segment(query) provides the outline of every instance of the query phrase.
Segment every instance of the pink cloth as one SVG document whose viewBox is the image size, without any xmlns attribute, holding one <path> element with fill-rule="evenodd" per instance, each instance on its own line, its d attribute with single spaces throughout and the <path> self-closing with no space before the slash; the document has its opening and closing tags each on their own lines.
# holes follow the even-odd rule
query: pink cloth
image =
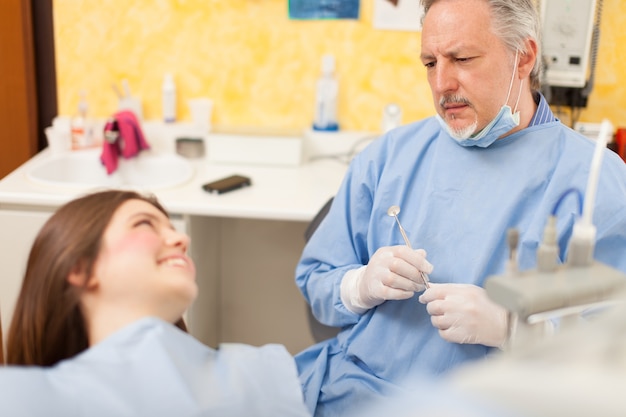
<svg viewBox="0 0 626 417">
<path fill-rule="evenodd" d="M 135 114 L 131 111 L 127 110 L 116 112 L 111 120 L 106 123 L 105 127 L 105 138 L 101 156 L 101 160 L 106 169 L 108 175 L 112 174 L 118 168 L 118 159 L 119 155 L 126 159 L 134 157 L 142 150 L 150 148 L 145 138 Z M 117 131 L 117 139 L 111 143 L 106 137 L 108 135 L 115 134 Z"/>
</svg>

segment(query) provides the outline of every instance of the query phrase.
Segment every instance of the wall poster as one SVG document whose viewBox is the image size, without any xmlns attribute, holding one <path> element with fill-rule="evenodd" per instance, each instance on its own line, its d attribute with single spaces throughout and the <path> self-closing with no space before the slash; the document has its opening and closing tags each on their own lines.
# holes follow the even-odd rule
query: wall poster
<svg viewBox="0 0 626 417">
<path fill-rule="evenodd" d="M 288 0 L 289 18 L 296 20 L 309 20 L 332 19 L 359 19 L 360 0 Z"/>
</svg>

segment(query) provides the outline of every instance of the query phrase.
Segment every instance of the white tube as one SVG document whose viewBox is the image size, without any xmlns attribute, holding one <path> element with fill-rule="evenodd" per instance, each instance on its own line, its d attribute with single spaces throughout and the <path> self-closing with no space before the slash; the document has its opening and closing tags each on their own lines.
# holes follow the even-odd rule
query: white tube
<svg viewBox="0 0 626 417">
<path fill-rule="evenodd" d="M 584 202 L 582 223 L 585 225 L 591 225 L 592 223 L 593 213 L 598 182 L 601 166 L 603 156 L 612 131 L 611 123 L 606 119 L 604 119 L 601 124 L 592 161 Z"/>
<path fill-rule="evenodd" d="M 568 263 L 573 266 L 590 266 L 593 262 L 593 254 L 595 246 L 596 229 L 592 222 L 596 193 L 602 160 L 606 147 L 609 135 L 612 134 L 612 128 L 610 122 L 606 119 L 601 124 L 600 131 L 598 136 L 589 174 L 587 188 L 585 194 L 582 217 L 574 224 L 573 231 L 568 250 Z"/>
</svg>

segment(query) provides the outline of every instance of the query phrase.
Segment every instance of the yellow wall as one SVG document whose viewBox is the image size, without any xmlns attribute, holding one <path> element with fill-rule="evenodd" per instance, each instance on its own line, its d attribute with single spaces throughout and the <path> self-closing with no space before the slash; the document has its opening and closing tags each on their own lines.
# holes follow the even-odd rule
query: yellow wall
<svg viewBox="0 0 626 417">
<path fill-rule="evenodd" d="M 320 21 L 289 21 L 286 0 L 54 0 L 54 16 L 59 114 L 70 115 L 76 110 L 79 90 L 86 89 L 91 115 L 98 117 L 107 117 L 115 110 L 116 98 L 111 85 L 127 78 L 134 94 L 142 97 L 145 119 L 161 118 L 161 84 L 166 71 L 174 74 L 177 86 L 179 119 L 190 119 L 186 99 L 206 95 L 215 101 L 213 124 L 225 127 L 264 127 L 284 129 L 301 129 L 309 126 L 313 116 L 314 84 L 319 72 L 320 58 L 325 53 L 335 54 L 340 85 L 339 117 L 342 128 L 350 130 L 379 130 L 382 111 L 385 104 L 395 101 L 403 108 L 405 123 L 433 114 L 430 91 L 419 59 L 420 33 L 414 32 L 379 31 L 372 28 L 373 0 L 362 0 L 360 20 Z M 608 116 L 617 127 L 626 125 L 626 16 L 626 1 L 605 0 L 596 84 L 587 109 L 583 111 L 580 120 L 594 122 Z"/>
</svg>

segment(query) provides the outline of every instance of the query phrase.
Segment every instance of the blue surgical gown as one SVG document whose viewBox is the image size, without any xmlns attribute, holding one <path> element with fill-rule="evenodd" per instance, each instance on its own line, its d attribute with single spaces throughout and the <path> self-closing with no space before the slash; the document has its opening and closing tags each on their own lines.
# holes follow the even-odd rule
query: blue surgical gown
<svg viewBox="0 0 626 417">
<path fill-rule="evenodd" d="M 176 416 L 289 416 L 300 417 L 311 416 L 305 407 L 294 361 L 282 345 L 253 346 L 237 344 L 223 344 L 216 350 L 209 348 L 174 326 L 155 318 L 144 318 L 120 330 L 100 343 L 76 356 L 48 368 L 8 366 L 0 368 L 0 415 L 13 417 L 62 416 L 118 417 L 127 416 L 171 417 Z"/>
<path fill-rule="evenodd" d="M 506 238 L 508 228 L 517 228 L 520 234 L 518 253 L 520 269 L 536 267 L 536 253 L 548 217 L 556 209 L 560 258 L 564 259 L 573 224 L 581 212 L 580 201 L 566 190 L 574 188 L 584 192 L 587 184 L 595 143 L 557 121 L 531 126 L 495 142 L 487 148 L 462 147 L 443 131 L 433 117 L 395 129 L 377 139 L 353 159 L 329 212 L 307 244 L 296 268 L 296 283 L 318 319 L 325 324 L 343 328 L 337 337 L 315 345 L 295 356 L 307 404 L 317 416 L 342 415 L 357 403 L 395 392 L 399 383 L 416 375 L 439 375 L 467 361 L 485 357 L 492 349 L 482 345 L 449 343 L 440 337 L 417 294 L 412 299 L 385 302 L 359 316 L 347 310 L 340 300 L 340 283 L 345 272 L 365 265 L 379 247 L 404 244 L 394 218 L 387 215 L 388 207 L 400 206 L 399 218 L 414 248 L 424 248 L 434 269 L 429 279 L 436 283 L 464 283 L 482 286 L 488 276 L 503 273 L 509 253 Z M 626 273 L 626 166 L 617 155 L 607 150 L 603 158 L 593 219 L 598 232 L 594 258 Z"/>
</svg>

